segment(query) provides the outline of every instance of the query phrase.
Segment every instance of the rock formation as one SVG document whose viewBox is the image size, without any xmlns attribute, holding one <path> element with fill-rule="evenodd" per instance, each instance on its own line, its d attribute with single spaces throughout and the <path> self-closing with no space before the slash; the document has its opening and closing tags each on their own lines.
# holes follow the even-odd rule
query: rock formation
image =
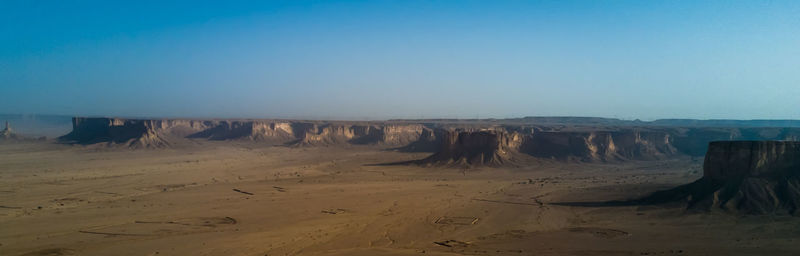
<svg viewBox="0 0 800 256">
<path fill-rule="evenodd" d="M 670 133 L 633 130 L 582 132 L 584 131 L 545 131 L 539 132 L 523 129 L 511 129 L 505 127 L 481 130 L 460 129 L 444 132 L 440 144 L 439 151 L 430 157 L 420 161 L 425 164 L 449 164 L 458 163 L 464 165 L 489 165 L 496 166 L 508 163 L 510 159 L 528 155 L 535 157 L 567 161 L 601 162 L 633 160 L 655 160 L 668 158 L 678 154 L 676 149 L 672 146 Z"/>
<path fill-rule="evenodd" d="M 721 209 L 726 211 L 744 214 L 761 214 L 782 213 L 797 214 L 800 206 L 800 142 L 792 141 L 717 141 L 709 144 L 704 163 L 704 174 L 702 178 L 692 183 L 669 190 L 657 192 L 650 196 L 636 201 L 640 203 L 662 203 L 686 200 L 688 209 L 703 210 Z"/>
<path fill-rule="evenodd" d="M 543 132 L 533 133 L 522 146 L 521 151 L 537 157 L 565 160 L 596 161 L 649 160 L 663 159 L 675 155 L 677 151 L 671 144 L 671 136 L 664 132 L 647 132 L 636 130 L 623 130 L 617 131 L 569 132 Z"/>
<path fill-rule="evenodd" d="M 419 136 L 416 140 L 412 140 L 409 144 L 395 149 L 402 152 L 436 152 L 440 149 L 441 145 L 442 138 L 445 131 L 440 129 L 436 129 L 436 130 L 425 127 L 422 130 Z"/>
<path fill-rule="evenodd" d="M 604 162 L 635 160 L 656 160 L 679 156 L 704 156 L 709 140 L 800 140 L 800 128 L 761 127 L 726 127 L 624 126 L 604 126 L 614 120 L 583 118 L 572 119 L 558 118 L 534 118 L 510 119 L 509 123 L 501 123 L 497 120 L 478 122 L 443 120 L 438 122 L 418 121 L 355 122 L 333 121 L 260 120 L 205 120 L 171 119 L 158 120 L 75 117 L 72 121 L 73 132 L 61 137 L 62 141 L 80 144 L 104 143 L 108 145 L 138 148 L 161 148 L 173 145 L 187 139 L 218 140 L 243 140 L 276 145 L 311 146 L 378 145 L 404 152 L 440 152 L 425 162 L 481 162 L 493 165 L 509 162 L 505 154 L 472 154 L 476 149 L 469 139 L 479 141 L 484 137 L 499 136 L 502 140 L 510 139 L 509 144 L 501 146 L 489 145 L 484 147 L 541 158 L 565 161 Z M 558 122 L 567 120 L 591 126 L 567 125 Z M 552 122 L 556 124 L 527 124 L 528 121 Z M 642 125 L 647 122 L 628 122 L 628 124 Z M 484 160 L 478 161 L 476 157 L 480 155 Z"/>
<path fill-rule="evenodd" d="M 708 143 L 714 141 L 753 140 L 778 140 L 797 141 L 800 137 L 800 129 L 789 127 L 780 128 L 776 127 L 745 128 L 735 127 L 690 127 L 688 128 L 676 127 L 670 128 L 661 128 L 672 135 L 673 144 L 679 152 L 691 156 L 704 156 L 708 147 Z"/>
<path fill-rule="evenodd" d="M 7 140 L 17 140 L 22 139 L 22 137 L 13 132 L 7 120 L 5 123 L 5 128 L 1 131 L 0 132 L 0 139 Z"/>
<path fill-rule="evenodd" d="M 427 158 L 418 161 L 418 163 L 430 165 L 453 165 L 472 166 L 479 165 L 498 166 L 509 163 L 513 160 L 515 154 L 522 140 L 521 136 L 515 133 L 509 133 L 504 131 L 492 130 L 466 131 L 462 130 L 449 131 L 444 132 L 441 140 L 440 150 L 436 153 Z"/>
<path fill-rule="evenodd" d="M 430 130 L 419 124 L 382 124 L 299 121 L 261 120 L 151 120 L 108 118 L 89 118 L 75 117 L 73 121 L 73 132 L 61 137 L 62 141 L 84 144 L 106 143 L 110 145 L 124 145 L 137 148 L 159 148 L 169 146 L 173 140 L 184 139 L 229 140 L 246 140 L 278 144 L 287 144 L 299 146 L 313 146 L 355 144 L 375 144 L 402 147 L 418 141 L 422 138 L 427 141 L 433 134 Z"/>
<path fill-rule="evenodd" d="M 188 132 L 187 138 L 201 138 L 211 140 L 248 140 L 270 142 L 286 142 L 294 139 L 295 128 L 288 122 L 248 121 L 208 121 L 180 120 L 183 122 L 165 122 L 159 127 L 159 131 L 174 136 L 180 136 Z M 176 132 L 176 130 L 184 131 L 183 134 Z"/>
<path fill-rule="evenodd" d="M 157 127 L 159 123 L 149 120 L 130 120 L 111 118 L 73 118 L 73 130 L 71 133 L 61 137 L 61 140 L 71 141 L 82 144 L 106 143 L 113 144 L 122 144 L 134 148 L 156 148 L 167 147 L 170 143 L 164 138 L 157 133 Z"/>
</svg>

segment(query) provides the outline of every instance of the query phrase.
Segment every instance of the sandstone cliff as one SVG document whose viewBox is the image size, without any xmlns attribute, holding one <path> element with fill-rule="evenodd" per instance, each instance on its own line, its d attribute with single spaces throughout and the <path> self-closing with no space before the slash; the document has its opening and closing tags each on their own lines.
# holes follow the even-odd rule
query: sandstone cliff
<svg viewBox="0 0 800 256">
<path fill-rule="evenodd" d="M 286 122 L 246 121 L 212 121 L 200 122 L 188 120 L 180 122 L 164 122 L 159 131 L 163 133 L 168 133 L 176 136 L 180 136 L 188 133 L 187 138 L 202 138 L 212 140 L 231 140 L 240 139 L 258 141 L 283 142 L 293 139 L 293 129 L 290 123 Z"/>
<path fill-rule="evenodd" d="M 437 152 L 440 148 L 442 144 L 442 139 L 446 131 L 441 129 L 431 129 L 424 126 L 421 132 L 416 140 L 411 140 L 410 144 L 396 148 L 396 150 L 403 152 Z"/>
<path fill-rule="evenodd" d="M 155 128 L 157 123 L 149 120 L 130 120 L 111 118 L 77 118 L 73 118 L 73 131 L 59 139 L 82 144 L 106 143 L 111 144 L 121 144 L 136 148 L 156 148 L 169 146 L 169 142 L 158 134 Z"/>
<path fill-rule="evenodd" d="M 729 127 L 704 127 L 700 128 L 694 127 L 685 128 L 677 127 L 671 128 L 661 128 L 672 135 L 673 144 L 679 152 L 691 156 L 704 156 L 708 147 L 708 143 L 714 141 L 753 140 L 777 140 L 798 141 L 800 138 L 800 128 L 784 127 L 785 128 L 776 127 L 745 128 Z"/>
<path fill-rule="evenodd" d="M 495 136 L 478 133 L 476 138 L 471 138 L 467 135 L 453 135 L 453 131 L 495 133 L 504 138 L 512 138 L 511 143 L 502 146 L 504 151 L 541 158 L 565 161 L 603 162 L 635 160 L 656 160 L 685 155 L 692 156 L 704 156 L 709 140 L 800 140 L 800 128 L 788 128 L 768 127 L 763 128 L 665 127 L 630 127 L 547 125 L 442 122 L 438 123 L 417 123 L 408 121 L 370 122 L 273 120 L 205 120 L 171 119 L 156 120 L 108 118 L 89 118 L 75 117 L 73 121 L 73 131 L 60 139 L 68 142 L 82 144 L 102 143 L 114 146 L 125 146 L 135 148 L 161 148 L 179 144 L 186 139 L 219 140 L 243 140 L 275 145 L 312 146 L 378 145 L 406 152 L 443 152 L 437 155 L 438 159 L 447 162 L 473 158 L 473 148 L 453 148 L 472 144 L 459 142 L 457 138 L 474 139 L 483 136 Z M 502 156 L 486 158 L 489 163 L 507 162 Z"/>
<path fill-rule="evenodd" d="M 639 201 L 643 203 L 661 203 L 686 200 L 688 209 L 705 210 L 719 209 L 731 212 L 746 214 L 759 214 L 782 213 L 797 214 L 800 206 L 800 142 L 788 141 L 717 141 L 709 144 L 709 149 L 706 155 L 704 165 L 704 177 L 694 182 L 674 189 L 658 192 Z"/>
<path fill-rule="evenodd" d="M 469 131 L 459 130 L 447 131 L 442 134 L 441 145 L 439 151 L 427 158 L 421 160 L 417 163 L 429 165 L 463 165 L 470 166 L 477 165 L 498 166 L 509 163 L 513 160 L 515 154 L 522 140 L 521 136 L 515 133 L 509 133 L 504 131 L 490 130 Z"/>
<path fill-rule="evenodd" d="M 521 151 L 536 157 L 549 158 L 563 160 L 596 161 L 646 160 L 663 159 L 674 155 L 678 152 L 672 145 L 671 135 L 665 132 L 648 132 L 636 130 L 623 130 L 617 131 L 575 132 L 536 132 L 526 138 L 525 142 L 522 146 Z"/>
<path fill-rule="evenodd" d="M 429 140 L 432 136 L 432 131 L 419 124 L 357 124 L 335 122 L 248 120 L 152 120 L 109 118 L 87 118 L 75 117 L 73 121 L 73 131 L 60 138 L 64 141 L 82 144 L 106 143 L 110 145 L 126 145 L 130 147 L 158 148 L 170 146 L 171 141 L 187 138 L 192 139 L 221 140 L 244 140 L 301 146 L 311 146 L 357 144 L 375 144 L 400 147 L 409 145 L 416 142 Z"/>
</svg>

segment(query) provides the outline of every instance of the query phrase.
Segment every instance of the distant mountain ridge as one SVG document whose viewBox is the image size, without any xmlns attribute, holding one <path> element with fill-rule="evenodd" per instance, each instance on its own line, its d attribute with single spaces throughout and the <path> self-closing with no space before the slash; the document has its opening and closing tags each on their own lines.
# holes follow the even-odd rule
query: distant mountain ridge
<svg viewBox="0 0 800 256">
<path fill-rule="evenodd" d="M 486 119 L 392 119 L 388 121 L 404 122 L 465 123 L 487 123 L 510 124 L 528 124 L 551 125 L 595 125 L 618 126 L 671 126 L 694 127 L 800 127 L 800 120 L 786 119 L 758 119 L 748 120 L 726 119 L 659 119 L 652 121 L 630 120 L 626 120 L 615 118 L 591 117 L 569 116 L 526 116 L 528 117 L 497 119 L 492 118 Z"/>
<path fill-rule="evenodd" d="M 379 145 L 403 151 L 424 152 L 438 152 L 435 157 L 425 160 L 425 164 L 491 165 L 495 166 L 514 163 L 520 154 L 545 159 L 598 162 L 633 160 L 655 160 L 678 156 L 698 157 L 705 155 L 709 141 L 740 140 L 765 140 L 800 141 L 800 127 L 702 127 L 610 124 L 613 119 L 593 118 L 530 118 L 526 121 L 511 122 L 506 120 L 494 122 L 412 121 L 309 121 L 287 120 L 214 120 L 94 118 L 74 117 L 72 121 L 72 132 L 60 138 L 61 142 L 86 145 L 95 144 L 136 148 L 164 148 L 186 143 L 190 140 L 243 140 L 275 145 L 306 146 Z M 569 124 L 546 123 L 545 122 L 573 122 Z M 526 123 L 532 119 L 538 119 L 539 123 Z"/>
</svg>

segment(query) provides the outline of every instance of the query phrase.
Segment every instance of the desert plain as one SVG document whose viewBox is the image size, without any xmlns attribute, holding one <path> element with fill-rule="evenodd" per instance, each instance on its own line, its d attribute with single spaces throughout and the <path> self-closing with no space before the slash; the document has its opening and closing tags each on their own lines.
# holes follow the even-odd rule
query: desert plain
<svg viewBox="0 0 800 256">
<path fill-rule="evenodd" d="M 749 215 L 723 211 L 692 211 L 679 202 L 653 205 L 582 205 L 569 203 L 628 200 L 692 182 L 703 176 L 703 158 L 678 154 L 666 158 L 596 161 L 535 157 L 514 157 L 513 164 L 485 164 L 464 160 L 459 164 L 432 164 L 419 162 L 435 152 L 409 152 L 390 145 L 330 143 L 312 146 L 229 139 L 212 140 L 184 139 L 167 147 L 147 148 L 120 147 L 107 143 L 66 143 L 43 139 L 0 144 L 0 255 L 426 255 L 799 255 L 800 219 L 786 214 Z"/>
</svg>

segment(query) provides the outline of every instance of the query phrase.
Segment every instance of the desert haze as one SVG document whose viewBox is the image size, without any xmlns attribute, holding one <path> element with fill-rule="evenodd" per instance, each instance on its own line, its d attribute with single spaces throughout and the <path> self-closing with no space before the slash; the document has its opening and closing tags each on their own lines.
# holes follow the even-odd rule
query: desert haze
<svg viewBox="0 0 800 256">
<path fill-rule="evenodd" d="M 69 133 L 57 138 L 31 138 L 15 132 L 13 123 L 2 132 L 0 151 L 0 255 L 548 255 L 798 255 L 800 195 L 800 128 L 796 121 L 664 120 L 649 122 L 599 118 L 534 117 L 510 119 L 349 121 L 74 118 Z"/>
<path fill-rule="evenodd" d="M 350 0 L 216 1 L 0 0 L 0 256 L 165 256 L 386 256 L 390 255 L 491 256 L 800 256 L 800 15 L 800 1 L 548 0 L 502 1 L 470 0 L 354 1 Z"/>
</svg>

